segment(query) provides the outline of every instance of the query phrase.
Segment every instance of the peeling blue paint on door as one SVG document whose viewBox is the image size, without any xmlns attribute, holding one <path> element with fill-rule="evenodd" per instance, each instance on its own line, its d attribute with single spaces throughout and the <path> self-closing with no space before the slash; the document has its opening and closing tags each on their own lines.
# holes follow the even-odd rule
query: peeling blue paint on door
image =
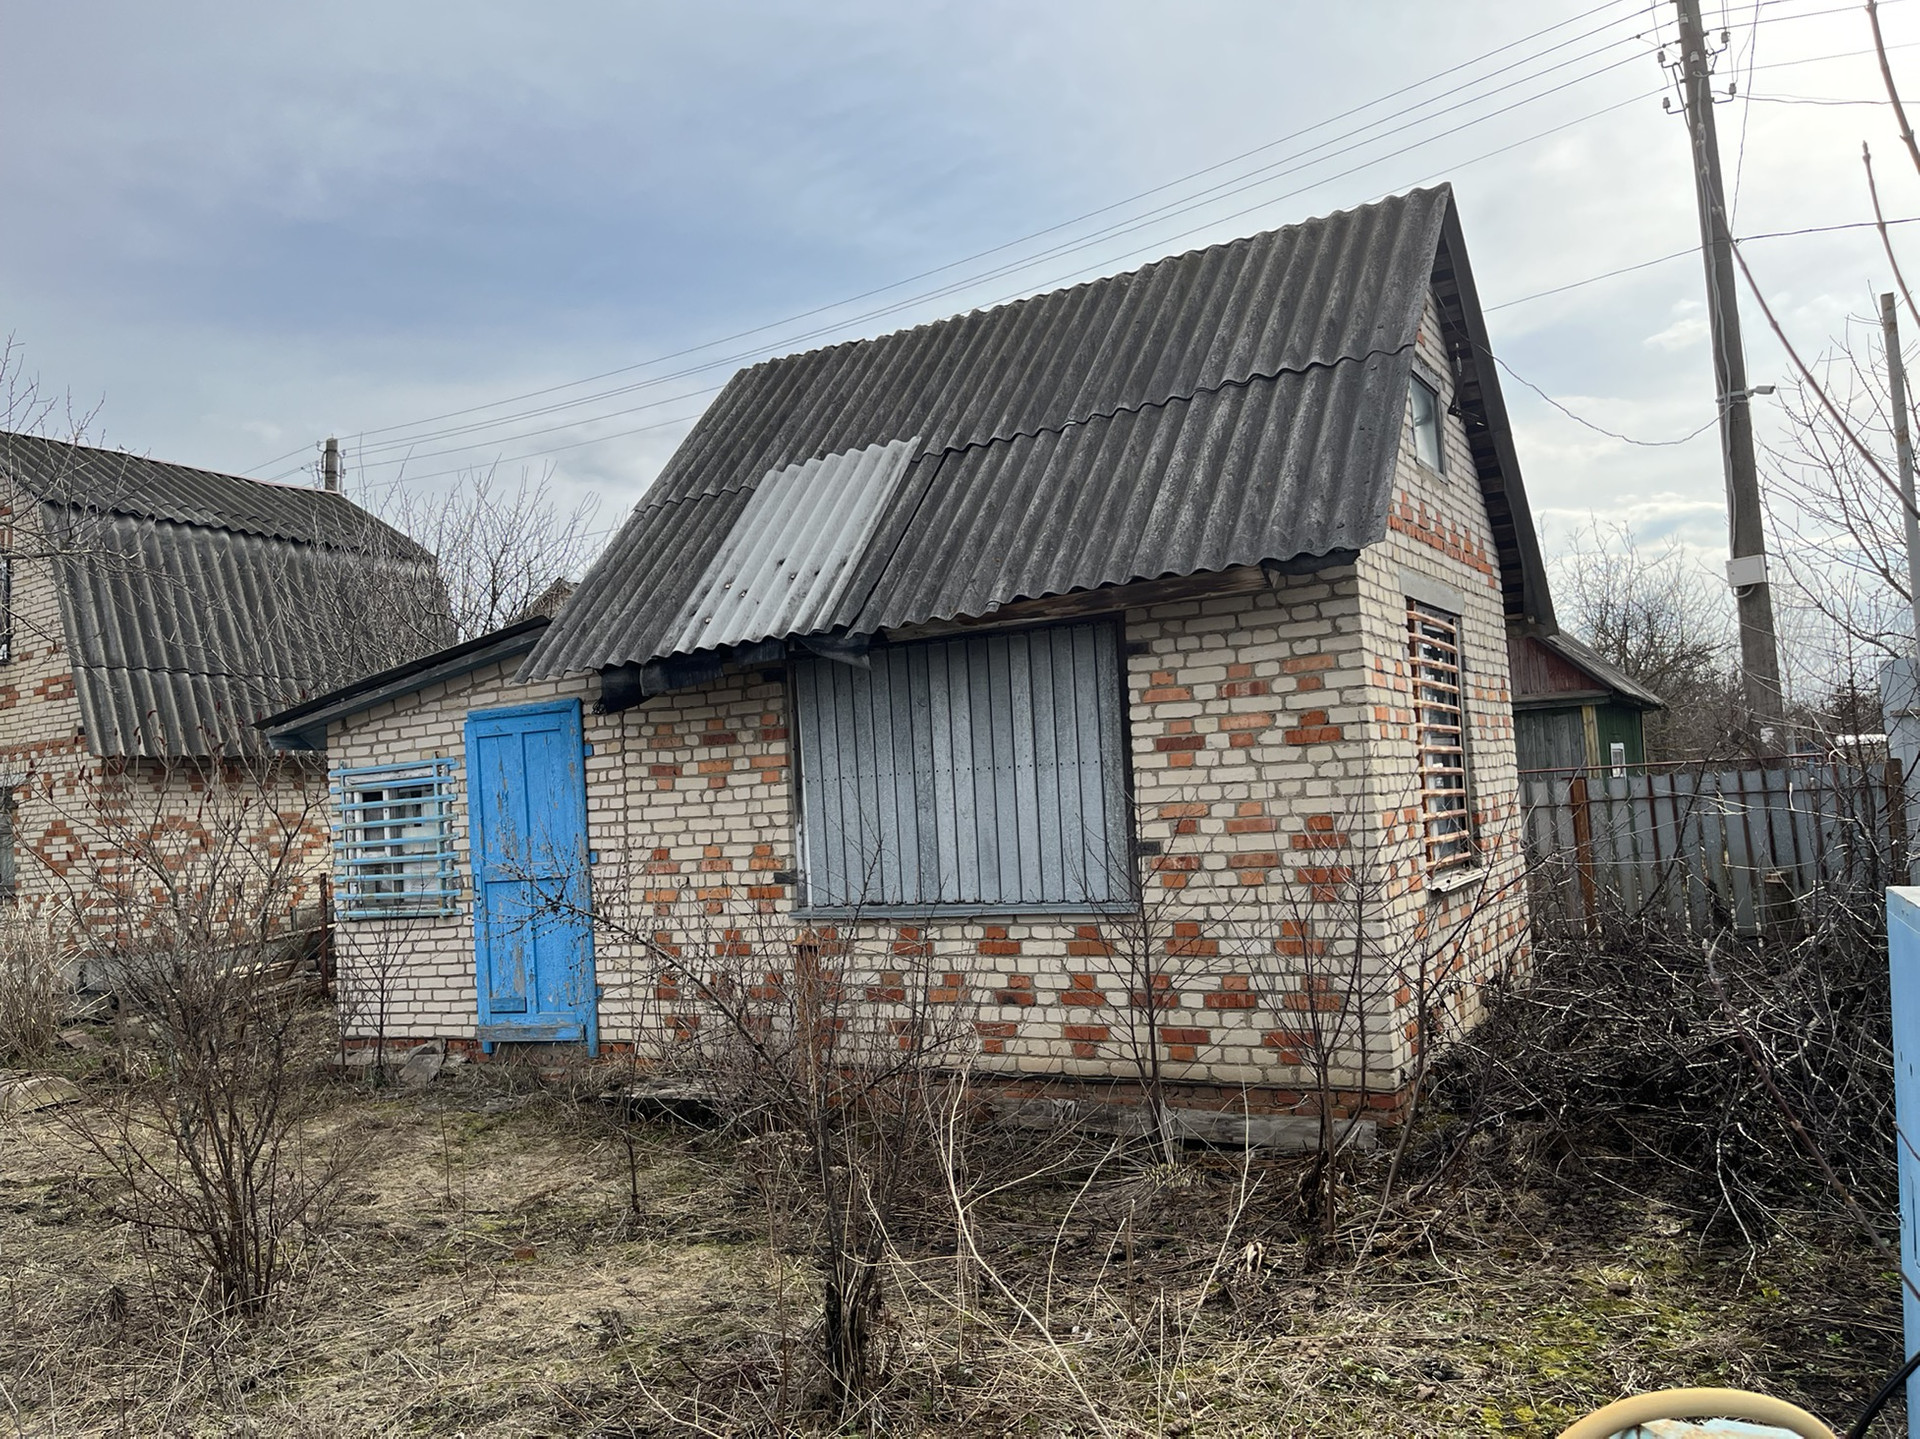
<svg viewBox="0 0 1920 1439">
<path fill-rule="evenodd" d="M 479 1037 L 488 1049 L 502 1041 L 586 1042 L 591 1053 L 598 1050 L 589 882 L 581 707 L 574 701 L 471 711 L 466 722 L 468 805 L 473 886 Z"/>
</svg>

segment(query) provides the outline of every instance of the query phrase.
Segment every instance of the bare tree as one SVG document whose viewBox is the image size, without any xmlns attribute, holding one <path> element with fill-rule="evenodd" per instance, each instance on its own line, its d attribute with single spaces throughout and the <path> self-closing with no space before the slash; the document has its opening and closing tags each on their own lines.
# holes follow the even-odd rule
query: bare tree
<svg viewBox="0 0 1920 1439">
<path fill-rule="evenodd" d="M 1606 660 L 1662 698 L 1667 708 L 1646 715 L 1649 758 L 1678 759 L 1730 753 L 1738 744 L 1739 693 L 1732 612 L 1724 590 L 1674 542 L 1649 554 L 1624 524 L 1606 528 L 1596 520 L 1575 535 L 1558 560 L 1557 606 L 1566 625 Z"/>
<path fill-rule="evenodd" d="M 591 496 L 563 512 L 551 489 L 551 469 L 539 475 L 524 470 L 516 482 L 505 481 L 496 467 L 463 473 L 449 490 L 429 492 L 394 486 L 376 509 L 393 526 L 414 539 L 437 558 L 446 593 L 453 639 L 466 640 L 510 624 L 537 610 L 557 585 L 578 577 L 590 560 L 597 537 L 591 526 L 596 506 Z"/>
<path fill-rule="evenodd" d="M 903 1211 L 939 1192 L 936 1120 L 952 1106 L 947 1096 L 976 1040 L 964 979 L 937 971 L 931 949 L 907 932 L 854 917 L 843 922 L 809 923 L 736 906 L 742 897 L 726 884 L 704 886 L 678 903 L 649 902 L 636 874 L 601 884 L 591 920 L 604 941 L 637 956 L 631 980 L 642 999 L 640 1033 L 655 1072 L 694 1085 L 701 1100 L 730 1124 L 763 1135 L 754 1164 L 771 1212 L 787 1207 L 811 1231 L 820 1279 L 819 1338 L 813 1365 L 782 1360 L 781 1405 L 820 1402 L 844 1422 L 853 1423 L 873 1400 L 885 1343 L 886 1266 Z M 546 913 L 565 912 L 572 890 L 562 882 L 529 880 L 540 887 Z"/>
</svg>

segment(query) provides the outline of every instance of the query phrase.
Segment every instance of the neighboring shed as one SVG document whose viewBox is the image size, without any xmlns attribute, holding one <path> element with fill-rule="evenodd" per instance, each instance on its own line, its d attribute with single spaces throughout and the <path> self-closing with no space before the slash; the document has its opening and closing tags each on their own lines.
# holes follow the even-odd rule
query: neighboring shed
<svg viewBox="0 0 1920 1439">
<path fill-rule="evenodd" d="M 1530 632 L 1517 626 L 1510 634 L 1510 663 L 1513 676 L 1516 750 L 1521 771 L 1584 769 L 1622 771 L 1645 764 L 1644 713 L 1664 707 L 1662 700 L 1570 634 Z"/>
<path fill-rule="evenodd" d="M 1474 1013 L 1479 983 L 1525 964 L 1527 943 L 1506 636 L 1509 623 L 1552 629 L 1552 610 L 1451 192 L 1441 187 L 1168 259 L 1134 272 L 890 335 L 769 361 L 734 376 L 526 658 L 449 652 L 417 672 L 327 696 L 265 722 L 279 744 L 325 746 L 344 801 L 369 819 L 346 830 L 340 873 L 342 984 L 379 992 L 386 1037 L 491 1044 L 575 1037 L 655 1048 L 699 1030 L 704 1010 L 686 975 L 751 953 L 765 989 L 796 956 L 897 955 L 848 987 L 876 1005 L 964 1006 L 987 1075 L 1088 1080 L 1125 1093 L 1147 1059 L 1194 1104 L 1296 1107 L 1320 1046 L 1343 1103 L 1394 1103 L 1421 1033 Z M 506 884 L 538 858 L 574 899 L 542 907 Z M 542 917 L 584 913 L 592 922 L 561 934 Z M 1366 956 L 1336 981 L 1332 954 Z"/>
<path fill-rule="evenodd" d="M 290 831 L 270 842 L 304 844 L 312 867 L 324 860 L 327 823 L 312 765 L 268 758 L 256 722 L 261 716 L 390 660 L 396 647 L 435 647 L 448 637 L 445 601 L 432 556 L 335 493 L 270 484 L 27 435 L 0 433 L 0 484 L 5 494 L 4 620 L 0 627 L 0 789 L 5 789 L 4 888 L 32 908 L 96 903 L 102 876 L 137 829 L 206 827 L 209 784 L 238 763 L 249 765 L 261 810 L 285 817 Z"/>
</svg>

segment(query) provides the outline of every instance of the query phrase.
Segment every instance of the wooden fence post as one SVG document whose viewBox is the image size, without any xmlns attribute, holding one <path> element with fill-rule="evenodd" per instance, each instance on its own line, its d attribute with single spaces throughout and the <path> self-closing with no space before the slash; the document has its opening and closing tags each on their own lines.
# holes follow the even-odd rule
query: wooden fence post
<svg viewBox="0 0 1920 1439">
<path fill-rule="evenodd" d="M 1598 934 L 1599 924 L 1592 838 L 1591 817 L 1587 780 L 1584 773 L 1575 776 L 1570 782 L 1568 791 L 1575 841 L 1576 872 L 1589 934 Z"/>
</svg>

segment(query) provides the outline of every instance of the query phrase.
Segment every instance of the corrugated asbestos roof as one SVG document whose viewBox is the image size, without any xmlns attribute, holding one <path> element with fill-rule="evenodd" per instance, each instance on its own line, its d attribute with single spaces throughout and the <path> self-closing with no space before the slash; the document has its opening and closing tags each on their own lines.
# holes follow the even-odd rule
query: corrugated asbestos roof
<svg viewBox="0 0 1920 1439">
<path fill-rule="evenodd" d="M 0 473 L 38 501 L 39 535 L 15 534 L 18 552 L 29 555 L 41 544 L 51 556 L 88 747 L 94 754 L 150 758 L 200 756 L 259 748 L 256 719 L 360 674 L 383 649 L 368 629 L 384 606 L 443 607 L 445 602 L 431 555 L 335 493 L 273 485 L 30 436 L 0 434 Z"/>
<path fill-rule="evenodd" d="M 259 727 L 267 733 L 275 749 L 325 751 L 330 724 L 376 705 L 470 673 L 486 665 L 526 654 L 552 620 L 547 614 L 532 614 L 506 627 L 366 676 L 259 720 Z"/>
<path fill-rule="evenodd" d="M 1501 542 L 1509 614 L 1552 620 L 1492 366 L 1475 362 L 1488 351 L 1449 189 L 1442 186 L 1161 261 L 1132 272 L 878 338 L 769 361 L 736 375 L 696 426 L 522 669 L 522 679 L 546 678 L 786 635 L 878 629 L 984 613 L 1013 600 L 1259 562 L 1342 557 L 1384 536 L 1413 347 L 1427 291 L 1440 293 L 1447 336 L 1471 380 L 1469 423 L 1498 433 L 1474 450 Z"/>
</svg>

